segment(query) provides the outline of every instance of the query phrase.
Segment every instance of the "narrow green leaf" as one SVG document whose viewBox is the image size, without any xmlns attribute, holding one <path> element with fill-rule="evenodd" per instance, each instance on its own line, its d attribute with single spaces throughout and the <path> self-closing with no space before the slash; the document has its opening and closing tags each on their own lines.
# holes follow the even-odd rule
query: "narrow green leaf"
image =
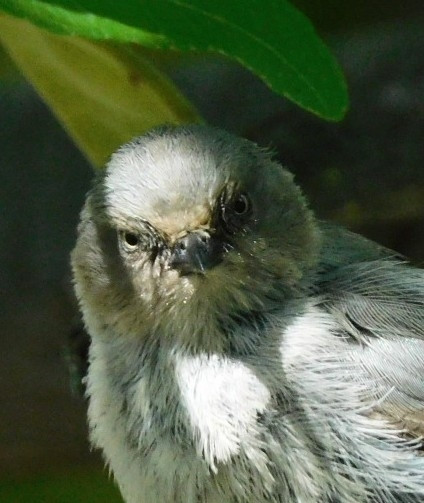
<svg viewBox="0 0 424 503">
<path fill-rule="evenodd" d="M 28 20 L 59 35 L 75 35 L 85 37 L 96 40 L 112 40 L 122 42 L 128 42 L 138 43 L 145 46 L 156 47 L 166 44 L 165 37 L 146 32 L 138 28 L 133 28 L 113 20 L 94 15 L 89 12 L 75 12 L 71 10 L 36 0 L 0 0 L 0 8 L 8 13 Z"/>
<path fill-rule="evenodd" d="M 5 15 L 0 15 L 0 40 L 23 73 L 30 80 L 53 110 L 82 150 L 95 165 L 102 165 L 116 148 L 133 137 L 157 125 L 164 123 L 178 124 L 199 121 L 198 115 L 172 84 L 137 51 L 122 45 L 118 48 L 79 38 L 53 35 L 27 22 Z"/>
<path fill-rule="evenodd" d="M 61 0 L 0 0 L 0 7 L 18 16 L 24 16 L 58 31 L 58 24 L 62 32 L 74 33 L 80 21 L 74 19 L 74 32 L 69 31 L 65 15 L 94 16 L 91 36 L 89 29 L 84 28 L 84 36 L 98 38 L 104 30 L 102 37 L 128 41 L 129 31 L 139 30 L 145 39 L 139 43 L 159 47 L 172 47 L 184 50 L 210 50 L 220 52 L 236 59 L 255 72 L 275 91 L 286 96 L 301 106 L 327 119 L 338 120 L 344 116 L 348 102 L 346 86 L 339 66 L 323 42 L 316 34 L 309 20 L 285 0 L 215 0 L 208 2 L 203 0 Z M 57 10 L 53 27 L 48 15 L 41 14 L 46 5 Z M 106 25 L 105 20 L 115 22 L 113 33 Z"/>
<path fill-rule="evenodd" d="M 7 82 L 14 82 L 23 78 L 19 73 L 16 67 L 7 52 L 2 48 L 0 43 L 0 81 Z"/>
</svg>

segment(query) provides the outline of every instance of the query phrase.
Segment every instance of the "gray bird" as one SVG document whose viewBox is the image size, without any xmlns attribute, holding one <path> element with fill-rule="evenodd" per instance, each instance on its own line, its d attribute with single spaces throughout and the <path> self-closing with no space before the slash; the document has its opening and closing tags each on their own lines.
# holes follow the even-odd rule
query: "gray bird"
<svg viewBox="0 0 424 503">
<path fill-rule="evenodd" d="M 424 271 L 410 266 L 393 253 L 357 235 L 316 220 L 291 174 L 274 161 L 269 153 L 246 141 L 207 126 L 161 127 L 121 147 L 96 179 L 84 206 L 72 260 L 75 288 L 91 342 L 87 387 L 91 442 L 102 451 L 127 503 L 392 503 L 424 502 L 424 464 L 421 436 L 424 432 Z"/>
</svg>

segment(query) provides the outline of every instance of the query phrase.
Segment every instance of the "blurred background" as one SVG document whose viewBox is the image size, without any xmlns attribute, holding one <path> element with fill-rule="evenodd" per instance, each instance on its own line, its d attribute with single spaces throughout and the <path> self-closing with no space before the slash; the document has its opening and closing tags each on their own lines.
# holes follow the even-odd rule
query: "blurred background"
<svg viewBox="0 0 424 503">
<path fill-rule="evenodd" d="M 92 175 L 92 169 L 34 91 L 20 76 L 0 49 L 0 461 L 0 502 L 45 503 L 120 502 L 119 495 L 107 476 L 98 453 L 91 452 L 88 444 L 84 400 L 69 379 L 70 336 L 78 332 L 78 316 L 70 282 L 69 253 L 73 246 L 78 215 Z M 222 57 L 152 53 L 153 57 L 198 109 L 207 122 L 227 129 L 273 149 L 283 164 L 293 171 L 319 217 L 336 221 L 406 255 L 416 264 L 422 265 L 424 257 L 424 5 L 422 1 L 386 2 L 368 1 L 345 4 L 331 0 L 299 1 L 295 3 L 311 18 L 344 67 L 350 89 L 351 109 L 341 124 L 325 123 L 274 95 L 252 74 Z"/>
</svg>

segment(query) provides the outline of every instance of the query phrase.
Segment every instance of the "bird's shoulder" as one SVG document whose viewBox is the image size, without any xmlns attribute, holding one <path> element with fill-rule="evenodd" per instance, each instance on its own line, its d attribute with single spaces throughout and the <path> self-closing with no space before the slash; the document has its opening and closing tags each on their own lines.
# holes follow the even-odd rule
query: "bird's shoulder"
<svg viewBox="0 0 424 503">
<path fill-rule="evenodd" d="M 424 269 L 412 266 L 402 257 L 394 252 L 360 236 L 337 227 L 326 224 L 323 228 L 323 245 L 319 263 L 312 287 L 314 294 L 320 296 L 322 306 L 343 322 L 353 334 L 384 337 L 403 336 L 413 338 L 424 339 Z"/>
<path fill-rule="evenodd" d="M 393 420 L 413 435 L 424 434 L 424 269 L 414 267 L 396 253 L 362 237 L 334 226 L 323 225 L 323 245 L 320 263 L 314 285 L 314 293 L 319 300 L 319 307 L 334 320 L 341 335 L 351 341 L 351 357 L 365 373 L 365 379 L 374 386 L 381 401 L 376 410 Z"/>
</svg>

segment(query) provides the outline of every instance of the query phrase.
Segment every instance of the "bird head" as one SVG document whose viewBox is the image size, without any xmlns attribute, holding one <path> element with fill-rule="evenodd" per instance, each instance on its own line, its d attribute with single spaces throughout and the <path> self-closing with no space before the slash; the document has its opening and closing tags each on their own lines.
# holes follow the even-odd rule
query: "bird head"
<svg viewBox="0 0 424 503">
<path fill-rule="evenodd" d="M 72 257 L 76 288 L 85 316 L 100 325 L 117 326 L 121 332 L 137 334 L 143 332 L 143 327 L 172 327 L 177 332 L 192 330 L 198 326 L 212 327 L 212 319 L 223 323 L 249 312 L 265 310 L 296 292 L 316 260 L 319 247 L 319 234 L 313 217 L 291 174 L 271 159 L 270 153 L 247 141 L 213 128 L 202 126 L 161 127 L 121 147 L 111 158 L 105 169 L 96 177 L 82 213 L 78 241 Z"/>
</svg>

